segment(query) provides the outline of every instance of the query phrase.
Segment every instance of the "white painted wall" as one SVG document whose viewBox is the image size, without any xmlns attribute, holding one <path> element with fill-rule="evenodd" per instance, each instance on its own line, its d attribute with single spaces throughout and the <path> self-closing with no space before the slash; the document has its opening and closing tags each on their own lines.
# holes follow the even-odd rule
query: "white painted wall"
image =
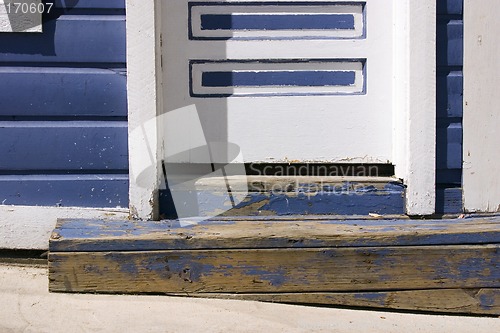
<svg viewBox="0 0 500 333">
<path fill-rule="evenodd" d="M 0 0 L 0 32 L 42 32 L 42 13 L 46 7 L 41 4 L 41 0 Z M 18 2 L 22 5 L 17 6 Z"/>
<path fill-rule="evenodd" d="M 500 96 L 499 92 L 500 82 L 500 21 L 498 17 L 498 0 L 464 0 L 464 95 L 463 142 L 463 184 L 464 206 L 465 210 L 471 212 L 500 212 Z"/>
</svg>

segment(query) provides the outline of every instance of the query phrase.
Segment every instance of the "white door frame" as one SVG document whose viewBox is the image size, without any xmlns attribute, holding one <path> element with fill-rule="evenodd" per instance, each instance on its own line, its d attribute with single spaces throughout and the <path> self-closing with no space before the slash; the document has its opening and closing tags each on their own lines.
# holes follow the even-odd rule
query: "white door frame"
<svg viewBox="0 0 500 333">
<path fill-rule="evenodd" d="M 468 212 L 500 212 L 500 184 L 499 180 L 500 170 L 499 154 L 500 136 L 500 116 L 499 111 L 500 97 L 497 90 L 500 85 L 498 56 L 500 41 L 499 29 L 500 25 L 496 11 L 497 0 L 484 0 L 480 1 L 464 0 L 464 67 L 463 72 L 464 80 L 463 135 L 463 183 L 464 209 Z"/>
<path fill-rule="evenodd" d="M 406 197 L 406 212 L 410 215 L 427 215 L 435 213 L 435 169 L 436 115 L 435 108 L 436 92 L 435 88 L 436 18 L 436 0 L 398 0 L 394 2 L 395 42 L 395 91 L 393 128 L 394 132 L 394 162 L 396 166 L 396 176 L 404 180 L 407 186 Z M 129 154 L 131 175 L 130 180 L 130 204 L 131 216 L 138 219 L 158 219 L 158 189 L 162 176 L 157 157 L 159 153 L 156 118 L 162 109 L 161 20 L 160 16 L 162 0 L 127 0 L 127 50 L 129 117 Z M 149 172 L 141 173 L 140 185 L 137 181 L 138 170 L 143 171 L 147 168 Z"/>
</svg>

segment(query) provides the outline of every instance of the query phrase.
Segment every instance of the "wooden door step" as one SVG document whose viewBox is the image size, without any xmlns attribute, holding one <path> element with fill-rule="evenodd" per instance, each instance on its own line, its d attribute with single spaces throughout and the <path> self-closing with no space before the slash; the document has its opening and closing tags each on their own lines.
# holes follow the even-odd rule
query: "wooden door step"
<svg viewBox="0 0 500 333">
<path fill-rule="evenodd" d="M 230 176 L 201 178 L 193 182 L 185 182 L 186 186 L 178 186 L 174 189 L 167 189 L 160 192 L 160 211 L 164 219 L 178 219 L 174 205 L 173 195 L 179 196 L 191 207 L 196 210 L 196 216 L 279 216 L 302 215 L 362 215 L 377 214 L 382 215 L 405 214 L 405 187 L 401 180 L 393 177 L 329 176 Z"/>
<path fill-rule="evenodd" d="M 449 313 L 500 315 L 500 216 L 457 219 L 439 219 L 427 220 L 371 218 L 367 219 L 291 216 L 286 218 L 274 217 L 246 217 L 205 220 L 121 221 L 87 220 L 59 220 L 50 240 L 49 263 L 49 288 L 54 292 L 156 294 L 255 300 L 290 303 L 325 304 L 335 306 L 365 307 Z"/>
</svg>

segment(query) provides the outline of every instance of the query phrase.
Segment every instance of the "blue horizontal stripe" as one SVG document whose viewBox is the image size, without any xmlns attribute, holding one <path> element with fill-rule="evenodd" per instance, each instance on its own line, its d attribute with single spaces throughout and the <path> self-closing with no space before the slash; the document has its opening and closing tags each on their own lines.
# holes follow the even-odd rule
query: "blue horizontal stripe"
<svg viewBox="0 0 500 333">
<path fill-rule="evenodd" d="M 128 174 L 96 174 L 74 175 L 64 175 L 22 175 L 0 176 L 0 201 L 7 205 L 46 206 L 77 207 L 104 207 L 102 208 L 128 207 L 128 195 L 129 181 Z"/>
<path fill-rule="evenodd" d="M 311 86 L 315 87 L 322 86 L 348 86 L 355 83 L 355 71 L 267 71 L 231 72 L 204 72 L 202 75 L 202 86 L 207 87 L 246 87 L 273 86 Z"/>
<path fill-rule="evenodd" d="M 354 17 L 352 14 L 317 14 L 307 15 L 303 14 L 291 15 L 245 15 L 223 14 L 203 14 L 201 17 L 201 29 L 204 30 L 309 30 L 313 29 L 326 30 L 352 30 L 355 28 Z"/>
</svg>

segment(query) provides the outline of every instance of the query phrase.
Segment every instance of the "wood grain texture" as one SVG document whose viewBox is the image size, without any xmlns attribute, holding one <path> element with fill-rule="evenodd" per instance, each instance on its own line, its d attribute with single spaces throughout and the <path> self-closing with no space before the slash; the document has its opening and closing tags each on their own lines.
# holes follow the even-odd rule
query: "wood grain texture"
<svg viewBox="0 0 500 333">
<path fill-rule="evenodd" d="M 479 244 L 500 244 L 500 225 L 499 218 L 494 218 L 451 220 L 393 220 L 367 219 L 335 220 L 335 217 L 311 219 L 290 216 L 283 220 L 270 217 L 264 219 L 252 218 L 228 218 L 224 220 L 212 221 L 190 224 L 186 220 L 184 228 L 176 221 L 116 221 L 73 219 L 59 219 L 50 242 L 50 250 L 55 252 L 102 251 L 135 251 L 185 249 L 294 248 L 396 246 L 439 245 Z"/>
<path fill-rule="evenodd" d="M 107 221 L 76 219 L 59 220 L 50 241 L 49 270 L 50 290 L 58 292 L 147 293 L 299 303 L 458 313 L 498 314 L 500 302 L 500 217 L 492 217 L 450 220 L 410 220 L 356 219 L 336 220 L 317 217 L 306 220 L 302 217 L 247 217 L 206 221 L 182 227 L 178 221 Z"/>
<path fill-rule="evenodd" d="M 444 246 L 345 248 L 289 249 L 200 250 L 108 252 L 73 252 L 59 253 L 51 252 L 49 256 L 50 291 L 142 293 L 204 292 L 290 292 L 397 290 L 411 289 L 500 287 L 500 245 L 451 245 Z"/>
<path fill-rule="evenodd" d="M 375 292 L 350 292 L 286 293 L 227 294 L 219 293 L 196 293 L 170 294 L 174 296 L 187 296 L 192 297 L 226 299 L 259 301 L 283 303 L 339 306 L 403 310 L 448 313 L 467 314 L 500 315 L 500 289 L 488 288 L 481 289 L 440 289 L 418 290 Z"/>
</svg>

